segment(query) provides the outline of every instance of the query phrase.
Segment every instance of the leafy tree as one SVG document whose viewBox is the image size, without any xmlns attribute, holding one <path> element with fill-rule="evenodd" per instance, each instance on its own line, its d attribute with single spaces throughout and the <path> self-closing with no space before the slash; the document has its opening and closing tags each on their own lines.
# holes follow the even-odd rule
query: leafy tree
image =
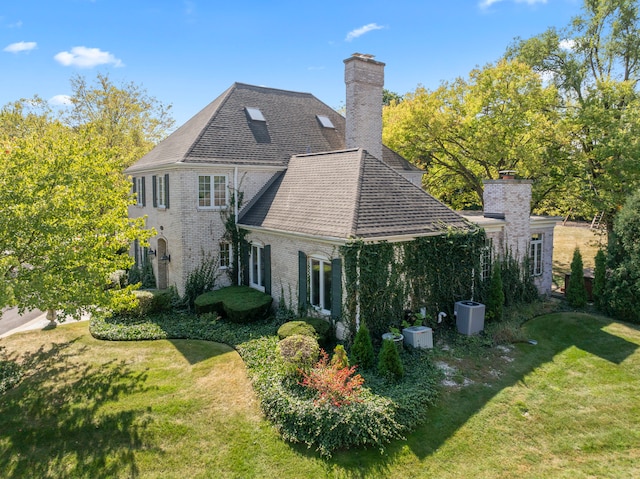
<svg viewBox="0 0 640 479">
<path fill-rule="evenodd" d="M 557 92 L 555 87 L 544 85 L 538 74 L 523 62 L 502 60 L 495 64 L 471 71 L 468 80 L 460 78 L 451 83 L 445 83 L 433 92 L 420 87 L 414 92 L 406 95 L 403 102 L 385 107 L 383 111 L 385 143 L 425 170 L 425 187 L 434 195 L 456 209 L 482 206 L 483 179 L 498 179 L 500 170 L 517 170 L 520 175 L 537 180 L 534 187 L 534 202 L 539 202 L 554 189 L 565 173 L 561 167 L 566 163 L 558 160 L 564 156 L 567 142 L 557 109 Z"/>
<path fill-rule="evenodd" d="M 389 90 L 385 88 L 384 90 L 383 88 L 383 105 L 387 106 L 391 104 L 392 102 L 399 103 L 403 101 L 403 96 L 395 92 Z"/>
<path fill-rule="evenodd" d="M 608 261 L 611 273 L 607 279 L 606 293 L 609 304 L 609 311 L 618 319 L 636 322 L 640 323 L 640 309 L 638 305 L 640 301 L 640 243 L 638 239 L 640 235 L 640 189 L 630 197 L 615 219 L 612 237 L 610 241 L 608 253 Z"/>
<path fill-rule="evenodd" d="M 164 138 L 175 122 L 170 115 L 171 105 L 167 106 L 147 94 L 146 90 L 131 82 L 116 86 L 107 75 L 99 74 L 91 85 L 84 77 L 78 75 L 71 79 L 72 94 L 70 99 L 72 104 L 71 110 L 65 117 L 66 122 L 75 127 L 90 127 L 94 133 L 102 137 L 109 148 L 118 148 L 123 158 L 124 165 L 128 166 L 145 154 Z"/>
<path fill-rule="evenodd" d="M 144 244 L 152 232 L 144 230 L 144 219 L 128 219 L 127 208 L 133 201 L 130 191 L 130 181 L 122 174 L 123 158 L 91 124 L 73 130 L 53 116 L 39 99 L 9 105 L 0 111 L 0 142 L 1 147 L 0 179 L 0 306 L 17 305 L 20 310 L 37 309 L 48 310 L 50 319 L 55 319 L 55 311 L 76 315 L 82 311 L 109 305 L 118 300 L 131 296 L 128 289 L 108 289 L 109 275 L 115 271 L 129 268 L 133 261 L 127 253 L 130 245 L 136 239 Z"/>
<path fill-rule="evenodd" d="M 565 294 L 567 301 L 572 308 L 581 308 L 585 306 L 587 302 L 587 295 L 585 287 L 582 256 L 578 247 L 574 251 L 571 266 L 571 273 Z"/>
<path fill-rule="evenodd" d="M 637 83 L 640 76 L 640 21 L 637 2 L 630 0 L 584 0 L 582 15 L 573 19 L 571 25 L 562 30 L 551 29 L 531 39 L 518 41 L 507 51 L 507 57 L 524 61 L 558 88 L 561 98 L 558 109 L 566 119 L 571 136 L 571 152 L 567 175 L 562 188 L 550 200 L 561 205 L 566 213 L 571 207 L 574 214 L 588 217 L 602 211 L 610 233 L 613 225 L 612 220 L 627 196 L 640 185 L 640 164 L 637 160 L 640 154 L 640 101 L 637 90 Z"/>
</svg>

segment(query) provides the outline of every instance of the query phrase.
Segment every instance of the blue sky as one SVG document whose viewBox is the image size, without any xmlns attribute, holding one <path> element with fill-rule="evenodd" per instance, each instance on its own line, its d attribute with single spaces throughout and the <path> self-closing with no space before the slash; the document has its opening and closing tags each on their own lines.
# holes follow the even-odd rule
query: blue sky
<svg viewBox="0 0 640 479">
<path fill-rule="evenodd" d="M 97 72 L 108 73 L 115 83 L 133 82 L 164 103 L 173 105 L 173 115 L 179 126 L 220 94 L 235 81 L 311 93 L 334 109 L 344 104 L 343 60 L 355 52 L 374 54 L 377 60 L 386 62 L 385 87 L 399 93 L 413 91 L 419 84 L 435 89 L 441 82 L 465 76 L 474 68 L 497 60 L 515 37 L 530 37 L 552 26 L 563 27 L 581 11 L 581 0 L 320 0 L 311 2 L 279 0 L 4 0 L 0 6 L 0 105 L 36 95 L 53 102 L 70 93 L 69 79 L 77 73 L 92 81 Z"/>
</svg>

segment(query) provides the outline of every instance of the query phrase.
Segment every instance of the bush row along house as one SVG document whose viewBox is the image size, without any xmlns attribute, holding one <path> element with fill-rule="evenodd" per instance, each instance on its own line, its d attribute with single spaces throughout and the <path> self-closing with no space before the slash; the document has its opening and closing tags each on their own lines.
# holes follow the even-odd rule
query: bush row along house
<svg viewBox="0 0 640 479">
<path fill-rule="evenodd" d="M 353 240 L 398 242 L 410 241 L 419 236 L 443 234 L 451 228 L 466 230 L 484 227 L 496 253 L 501 254 L 507 248 L 521 256 L 530 253 L 537 286 L 542 294 L 550 293 L 554 219 L 530 217 L 531 181 L 506 179 L 485 182 L 485 215 L 463 215 L 452 210 L 421 189 L 422 171 L 382 144 L 382 96 L 385 66 L 370 55 L 356 54 L 345 60 L 346 118 L 310 94 L 236 83 L 128 169 L 138 203 L 130 208 L 130 217 L 146 216 L 147 226 L 155 228 L 158 234 L 150 241 L 151 260 L 159 289 L 174 286 L 181 295 L 189 273 L 201 263 L 205 254 L 216 256 L 221 271 L 229 271 L 235 258 L 240 260 L 239 281 L 268 293 L 289 305 L 313 308 L 318 314 L 339 318 L 343 293 L 341 246 Z M 225 228 L 225 218 L 231 216 L 246 233 L 247 252 L 234 251 Z M 138 262 L 147 253 L 136 245 L 134 253 Z M 220 286 L 236 280 L 222 275 Z"/>
</svg>

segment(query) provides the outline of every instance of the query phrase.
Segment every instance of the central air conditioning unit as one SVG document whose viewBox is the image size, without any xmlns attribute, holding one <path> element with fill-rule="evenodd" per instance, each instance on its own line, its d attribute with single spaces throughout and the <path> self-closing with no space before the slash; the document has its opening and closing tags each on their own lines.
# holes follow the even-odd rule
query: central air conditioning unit
<svg viewBox="0 0 640 479">
<path fill-rule="evenodd" d="M 433 337 L 431 328 L 423 326 L 411 326 L 402 330 L 405 344 L 409 345 L 415 348 L 422 349 L 429 349 L 433 348 Z"/>
<path fill-rule="evenodd" d="M 474 301 L 459 301 L 454 304 L 454 313 L 456 317 L 456 325 L 458 330 L 461 334 L 470 335 L 476 334 L 482 331 L 484 327 L 485 305 Z"/>
</svg>

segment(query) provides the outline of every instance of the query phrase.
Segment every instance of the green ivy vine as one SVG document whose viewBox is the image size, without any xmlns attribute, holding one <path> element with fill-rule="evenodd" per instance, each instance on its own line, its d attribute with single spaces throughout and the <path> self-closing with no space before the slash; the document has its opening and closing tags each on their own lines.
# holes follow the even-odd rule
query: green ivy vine
<svg viewBox="0 0 640 479">
<path fill-rule="evenodd" d="M 441 310 L 452 316 L 454 303 L 459 300 L 482 296 L 483 287 L 480 264 L 481 252 L 486 242 L 485 230 L 461 231 L 452 229 L 443 235 L 416 238 L 412 241 L 397 243 L 366 243 L 361 240 L 356 240 L 341 248 L 344 263 L 346 296 L 344 317 L 353 338 L 356 330 L 355 318 L 359 312 L 360 320 L 365 322 L 375 341 L 379 342 L 379 338 L 392 327 L 400 327 L 407 310 L 414 311 L 426 307 L 427 318 L 435 318 Z"/>
<path fill-rule="evenodd" d="M 227 269 L 227 273 L 232 284 L 239 285 L 239 281 L 240 255 L 241 247 L 248 233 L 248 231 L 238 227 L 236 223 L 235 212 L 235 206 L 237 200 L 237 209 L 240 210 L 242 206 L 244 193 L 241 191 L 234 191 L 231 195 L 229 207 L 221 210 L 221 216 L 226 230 L 222 238 L 230 244 L 233 252 L 231 266 Z"/>
</svg>

